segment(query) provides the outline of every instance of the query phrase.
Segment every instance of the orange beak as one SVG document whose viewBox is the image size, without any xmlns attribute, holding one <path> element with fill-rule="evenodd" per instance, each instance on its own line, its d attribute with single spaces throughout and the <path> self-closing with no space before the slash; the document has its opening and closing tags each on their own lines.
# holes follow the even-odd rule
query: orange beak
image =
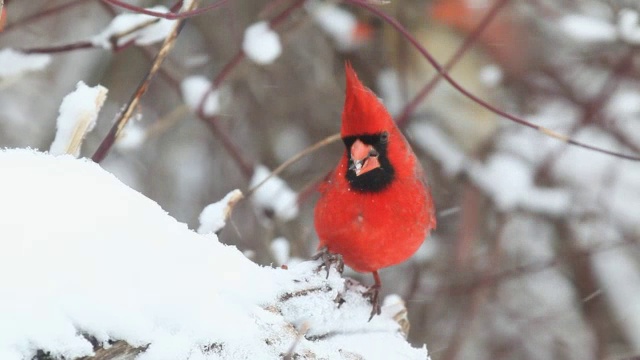
<svg viewBox="0 0 640 360">
<path fill-rule="evenodd" d="M 354 170 L 357 176 L 361 175 L 375 169 L 380 167 L 380 163 L 378 159 L 378 153 L 373 146 L 364 144 L 361 140 L 357 139 L 352 145 L 350 150 L 350 154 L 353 164 L 350 168 L 350 170 Z"/>
</svg>

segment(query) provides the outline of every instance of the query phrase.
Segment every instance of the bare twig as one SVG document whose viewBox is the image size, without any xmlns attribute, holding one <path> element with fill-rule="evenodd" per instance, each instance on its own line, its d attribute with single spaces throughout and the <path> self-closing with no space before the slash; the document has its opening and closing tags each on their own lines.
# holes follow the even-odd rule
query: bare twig
<svg viewBox="0 0 640 360">
<path fill-rule="evenodd" d="M 340 133 L 336 133 L 328 137 L 301 151 L 290 158 L 283 163 L 274 170 L 264 179 L 259 183 L 254 186 L 247 191 L 247 197 L 249 197 L 260 187 L 264 184 L 271 178 L 278 175 L 288 167 L 302 158 L 314 152 L 319 149 L 337 141 L 340 140 Z"/>
<path fill-rule="evenodd" d="M 249 179 L 253 175 L 254 164 L 248 160 L 239 147 L 235 143 L 226 131 L 219 123 L 217 115 L 213 116 L 206 116 L 203 108 L 206 98 L 216 89 L 222 84 L 231 73 L 246 57 L 245 53 L 240 49 L 215 77 L 210 88 L 204 94 L 200 102 L 197 114 L 200 119 L 206 122 L 216 137 L 220 139 L 228 153 L 230 154 L 238 165 L 245 178 Z M 269 21 L 270 27 L 274 28 L 286 20 L 290 15 L 294 11 L 304 4 L 305 0 L 297 0 L 279 14 Z"/>
<path fill-rule="evenodd" d="M 82 41 L 78 42 L 69 44 L 47 47 L 32 48 L 28 48 L 22 49 L 20 51 L 27 54 L 46 53 L 50 54 L 55 53 L 68 52 L 76 50 L 91 49 L 97 48 L 92 42 L 88 41 Z"/>
<path fill-rule="evenodd" d="M 495 18 L 499 12 L 510 0 L 501 0 L 496 2 L 473 31 L 469 35 L 443 67 L 444 72 L 449 72 L 478 39 Z M 442 73 L 437 73 L 414 97 L 410 102 L 406 104 L 402 112 L 396 119 L 398 126 L 403 126 L 417 107 L 428 95 L 443 78 Z"/>
<path fill-rule="evenodd" d="M 293 360 L 294 358 L 294 353 L 295 349 L 301 340 L 306 334 L 308 331 L 310 327 L 308 323 L 304 322 L 301 326 L 297 333 L 296 337 L 294 341 L 291 345 L 289 349 L 286 354 L 283 355 L 282 359 L 285 360 Z"/>
<path fill-rule="evenodd" d="M 118 0 L 101 0 L 111 5 L 119 7 L 138 13 L 171 20 L 184 19 L 200 15 L 209 11 L 220 7 L 226 4 L 230 0 L 220 0 L 212 4 L 208 5 L 196 10 L 191 10 L 178 13 L 171 12 L 167 13 L 158 12 L 150 10 L 140 7 L 129 4 Z M 193 5 L 190 9 L 194 9 Z"/>
<path fill-rule="evenodd" d="M 62 11 L 77 5 L 84 2 L 88 3 L 88 0 L 74 0 L 57 6 L 46 9 L 21 19 L 12 22 L 4 27 L 4 32 L 10 31 L 19 26 L 23 26 L 43 18 L 60 13 Z"/>
<path fill-rule="evenodd" d="M 183 25 L 185 20 L 178 20 L 174 25 L 172 30 L 163 43 L 152 65 L 136 91 L 132 96 L 125 109 L 114 124 L 109 132 L 93 155 L 92 160 L 99 163 L 104 159 L 115 142 L 119 135 L 130 119 L 138 105 L 142 96 L 147 90 L 151 80 L 158 71 L 163 61 L 167 57 L 175 42 Z M 194 0 L 189 9 L 190 10 L 197 6 L 198 1 Z"/>
</svg>

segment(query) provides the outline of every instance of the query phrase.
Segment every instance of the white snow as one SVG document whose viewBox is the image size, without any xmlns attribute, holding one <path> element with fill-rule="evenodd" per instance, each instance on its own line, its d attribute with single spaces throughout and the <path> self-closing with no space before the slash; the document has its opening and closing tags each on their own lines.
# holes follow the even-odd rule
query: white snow
<svg viewBox="0 0 640 360">
<path fill-rule="evenodd" d="M 582 222 L 573 224 L 573 228 L 584 249 L 589 251 L 590 255 L 588 259 L 592 262 L 593 268 L 599 287 L 602 291 L 616 320 L 620 325 L 625 337 L 629 342 L 634 352 L 640 351 L 640 275 L 638 271 L 637 262 L 633 254 L 635 250 L 632 243 L 626 243 L 619 229 L 614 226 L 609 220 L 590 219 Z"/>
<path fill-rule="evenodd" d="M 196 113 L 200 111 L 200 109 L 205 116 L 214 116 L 218 114 L 220 109 L 219 96 L 219 91 L 213 89 L 211 82 L 205 76 L 190 76 L 181 81 L 181 91 L 183 100 L 190 110 Z"/>
<path fill-rule="evenodd" d="M 133 41 L 136 45 L 144 46 L 163 41 L 172 31 L 176 21 L 162 18 L 158 18 L 144 14 L 139 14 L 125 13 L 117 15 L 103 31 L 93 36 L 90 40 L 94 45 L 109 50 L 113 50 L 113 44 L 112 39 L 117 36 L 117 46 L 123 46 L 128 43 Z M 168 9 L 163 6 L 155 6 L 146 10 L 162 13 L 167 13 Z"/>
<path fill-rule="evenodd" d="M 81 146 L 85 136 L 89 132 L 95 127 L 96 121 L 100 110 L 106 99 L 108 90 L 104 87 L 100 85 L 93 87 L 88 86 L 81 81 L 76 84 L 76 90 L 64 97 L 59 109 L 59 115 L 57 119 L 57 129 L 55 138 L 50 148 L 50 153 L 54 155 L 66 154 L 70 154 L 76 157 L 79 156 Z"/>
<path fill-rule="evenodd" d="M 260 185 L 256 190 L 251 197 L 252 202 L 259 214 L 264 214 L 273 212 L 276 218 L 286 221 L 290 220 L 296 217 L 298 213 L 297 195 L 288 185 L 284 180 L 276 176 L 271 177 L 263 183 L 264 180 L 270 175 L 271 171 L 263 165 L 258 165 L 254 170 L 253 176 L 250 182 L 250 189 Z"/>
<path fill-rule="evenodd" d="M 624 88 L 613 94 L 607 105 L 607 113 L 614 118 L 625 118 L 631 116 L 640 116 L 640 92 L 636 89 Z"/>
<path fill-rule="evenodd" d="M 498 65 L 494 64 L 490 64 L 485 66 L 481 68 L 479 75 L 480 77 L 480 81 L 485 85 L 489 87 L 497 87 L 502 82 L 504 75 L 502 69 Z"/>
<path fill-rule="evenodd" d="M 123 151 L 127 151 L 139 148 L 146 140 L 148 135 L 146 129 L 137 123 L 137 119 L 132 119 L 132 121 L 129 121 L 116 140 L 115 147 L 119 150 Z"/>
<path fill-rule="evenodd" d="M 475 162 L 470 164 L 467 171 L 473 182 L 491 196 L 496 205 L 500 210 L 507 211 L 522 208 L 537 212 L 558 216 L 566 214 L 571 204 L 571 197 L 569 192 L 560 188 L 540 188 L 533 184 L 533 166 L 511 155 L 498 153 L 493 155 L 483 164 Z"/>
<path fill-rule="evenodd" d="M 260 267 L 247 259 L 234 247 L 222 245 L 214 234 L 200 235 L 173 219 L 153 201 L 126 186 L 95 163 L 67 155 L 54 156 L 29 150 L 0 150 L 0 220 L 0 359 L 7 360 L 31 359 L 38 349 L 69 359 L 93 355 L 92 346 L 82 335 L 95 337 L 99 342 L 122 340 L 133 346 L 148 348 L 136 359 L 249 359 L 278 358 L 297 342 L 295 354 L 311 354 L 317 358 L 428 359 L 426 348 L 412 348 L 404 339 L 391 315 L 399 310 L 397 301 L 382 310 L 384 314 L 367 323 L 370 305 L 362 295 L 363 286 L 349 285 L 334 270 L 326 280 L 324 271 L 317 273 L 318 262 L 305 262 L 286 270 Z M 340 292 L 346 301 L 340 308 L 333 301 Z M 303 325 L 309 329 L 306 337 L 297 335 Z"/>
<path fill-rule="evenodd" d="M 363 43 L 362 39 L 358 37 L 358 20 L 352 13 L 342 8 L 331 2 L 321 1 L 309 1 L 306 3 L 307 9 L 315 23 L 326 33 L 333 39 L 338 49 L 345 51 L 353 50 Z"/>
<path fill-rule="evenodd" d="M 619 12 L 618 25 L 618 29 L 620 37 L 622 40 L 630 44 L 636 45 L 640 44 L 640 16 L 637 11 L 630 9 L 623 9 Z"/>
<path fill-rule="evenodd" d="M 276 32 L 272 30 L 266 21 L 259 21 L 249 26 L 245 31 L 242 45 L 242 49 L 249 59 L 260 65 L 264 65 L 269 64 L 276 60 L 280 55 L 282 51 L 282 47 L 279 36 Z"/>
<path fill-rule="evenodd" d="M 613 24 L 603 19 L 596 18 L 591 16 L 571 14 L 572 15 L 567 15 L 560 19 L 560 27 L 567 35 L 576 40 L 587 42 L 612 42 L 616 40 L 618 36 L 616 28 Z"/>
<path fill-rule="evenodd" d="M 282 237 L 278 237 L 271 242 L 270 247 L 271 252 L 277 264 L 280 265 L 287 264 L 290 256 L 290 243 L 286 238 Z"/>
<path fill-rule="evenodd" d="M 640 351 L 640 306 L 640 278 L 636 261 L 628 253 L 628 249 L 617 247 L 608 250 L 600 251 L 590 257 L 600 286 L 603 290 L 617 320 L 631 343 L 634 351 Z"/>
<path fill-rule="evenodd" d="M 40 71 L 46 68 L 50 64 L 52 57 L 48 54 L 25 54 L 10 48 L 7 48 L 0 50 L 0 80 L 19 77 L 29 72 Z"/>
<path fill-rule="evenodd" d="M 227 194 L 224 198 L 219 201 L 206 206 L 201 213 L 199 217 L 200 225 L 197 232 L 201 234 L 215 233 L 224 227 L 231 213 L 233 207 L 243 196 L 242 192 L 238 189 L 235 189 Z"/>
</svg>

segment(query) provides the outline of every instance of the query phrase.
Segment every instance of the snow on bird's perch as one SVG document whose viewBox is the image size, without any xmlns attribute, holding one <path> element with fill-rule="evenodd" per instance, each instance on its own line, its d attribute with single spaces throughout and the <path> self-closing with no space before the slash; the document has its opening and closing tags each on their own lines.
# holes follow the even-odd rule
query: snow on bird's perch
<svg viewBox="0 0 640 360">
<path fill-rule="evenodd" d="M 199 234 L 215 233 L 222 229 L 226 224 L 226 222 L 229 218 L 234 205 L 244 197 L 240 190 L 236 189 L 227 194 L 224 198 L 219 201 L 206 206 L 201 213 L 199 217 L 200 226 L 197 231 Z"/>
<path fill-rule="evenodd" d="M 81 81 L 76 84 L 76 90 L 64 97 L 59 109 L 59 115 L 57 119 L 57 130 L 55 138 L 50 148 L 50 153 L 54 155 L 66 154 L 70 154 L 76 157 L 79 156 L 81 146 L 86 134 L 92 130 L 95 126 L 98 114 L 106 99 L 108 90 L 104 87 L 99 85 L 92 87 L 87 86 L 84 82 Z"/>
<path fill-rule="evenodd" d="M 279 219 L 286 221 L 293 219 L 298 215 L 297 195 L 288 185 L 285 181 L 276 176 L 271 176 L 270 170 L 263 165 L 259 165 L 254 169 L 254 173 L 250 182 L 250 188 L 255 190 L 251 198 L 252 203 L 260 215 L 268 217 L 272 215 Z"/>
<path fill-rule="evenodd" d="M 93 45 L 109 50 L 123 46 L 131 42 L 137 45 L 150 45 L 164 40 L 171 32 L 176 21 L 152 16 L 144 14 L 128 13 L 117 15 L 104 30 L 90 39 Z M 165 6 L 156 6 L 145 10 L 148 10 L 167 14 L 168 10 Z"/>
<path fill-rule="evenodd" d="M 67 155 L 54 156 L 29 150 L 0 150 L 0 199 L 0 320 L 0 360 L 18 360 L 33 357 L 40 350 L 54 359 L 73 359 L 116 351 L 127 351 L 120 359 L 275 359 L 287 354 L 294 344 L 292 357 L 391 359 L 428 359 L 426 348 L 412 348 L 403 338 L 392 308 L 367 323 L 370 305 L 362 295 L 365 287 L 350 284 L 332 271 L 327 279 L 324 272 L 317 273 L 318 262 L 303 262 L 287 270 L 262 267 L 253 263 L 234 247 L 221 244 L 215 234 L 200 235 L 175 220 L 151 200 L 126 186 L 95 163 Z M 339 293 L 347 301 L 340 307 L 333 301 Z"/>
</svg>

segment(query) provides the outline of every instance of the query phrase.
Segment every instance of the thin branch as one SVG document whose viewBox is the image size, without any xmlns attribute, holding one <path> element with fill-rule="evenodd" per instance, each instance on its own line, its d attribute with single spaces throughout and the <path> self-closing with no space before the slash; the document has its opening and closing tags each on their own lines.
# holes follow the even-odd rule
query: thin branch
<svg viewBox="0 0 640 360">
<path fill-rule="evenodd" d="M 307 148 L 301 151 L 290 158 L 283 163 L 274 170 L 265 178 L 259 183 L 254 186 L 247 191 L 246 196 L 247 198 L 251 196 L 254 192 L 264 184 L 271 178 L 278 175 L 288 167 L 302 158 L 316 151 L 321 148 L 333 143 L 341 139 L 340 133 L 336 133 L 327 137 Z"/>
<path fill-rule="evenodd" d="M 57 14 L 62 11 L 66 9 L 74 6 L 84 2 L 89 2 L 86 0 L 75 0 L 47 9 L 46 9 L 18 20 L 9 24 L 4 27 L 4 32 L 10 31 L 19 26 L 23 26 L 27 24 L 49 16 Z"/>
<path fill-rule="evenodd" d="M 80 42 L 62 45 L 48 47 L 32 48 L 20 49 L 21 52 L 27 54 L 32 54 L 43 53 L 50 54 L 55 53 L 68 52 L 77 50 L 90 49 L 98 49 L 91 41 L 87 41 Z"/>
<path fill-rule="evenodd" d="M 217 116 L 216 117 L 202 118 L 209 127 L 215 136 L 217 138 L 221 141 L 223 146 L 238 166 L 243 175 L 246 179 L 250 179 L 252 177 L 255 166 L 255 164 L 246 157 L 239 146 L 235 143 L 230 135 L 220 123 Z"/>
<path fill-rule="evenodd" d="M 163 61 L 165 60 L 173 46 L 183 26 L 185 20 L 178 20 L 174 25 L 172 30 L 163 43 L 151 67 L 144 78 L 122 113 L 100 145 L 92 157 L 92 160 L 98 163 L 102 161 L 106 156 L 120 134 L 122 130 L 127 124 L 145 92 L 146 92 L 151 81 L 160 68 Z M 190 10 L 197 6 L 198 1 L 194 0 L 189 9 Z"/>
<path fill-rule="evenodd" d="M 221 85 L 232 72 L 247 56 L 241 48 L 234 56 L 222 69 L 213 80 L 211 86 L 204 94 L 198 107 L 197 114 L 199 118 L 207 123 L 215 136 L 219 138 L 222 142 L 227 151 L 235 160 L 244 176 L 248 179 L 253 175 L 254 164 L 245 157 L 242 152 L 240 147 L 236 145 L 223 127 L 218 122 L 219 117 L 217 115 L 213 116 L 207 116 L 204 112 L 204 107 L 205 99 L 216 89 Z M 287 19 L 293 11 L 304 5 L 305 0 L 297 0 L 279 14 L 269 21 L 270 28 L 273 28 L 279 25 Z"/>
<path fill-rule="evenodd" d="M 473 31 L 464 41 L 462 45 L 457 49 L 455 53 L 443 67 L 444 72 L 449 72 L 459 61 L 463 56 L 471 47 L 495 18 L 499 12 L 510 0 L 501 0 L 496 2 Z M 439 72 L 424 86 L 404 108 L 402 112 L 398 117 L 396 121 L 400 127 L 407 122 L 410 116 L 414 112 L 417 107 L 428 95 L 443 78 L 442 74 Z"/>
<path fill-rule="evenodd" d="M 191 10 L 179 13 L 172 12 L 166 13 L 159 12 L 153 11 L 140 7 L 136 6 L 117 0 L 102 0 L 102 1 L 111 5 L 123 8 L 137 13 L 144 14 L 156 17 L 161 18 L 172 20 L 184 19 L 200 15 L 209 11 L 220 7 L 226 4 L 230 0 L 219 0 L 212 4 L 208 5 L 196 10 Z"/>
<path fill-rule="evenodd" d="M 344 2 L 356 5 L 376 15 L 400 32 L 447 81 L 452 86 L 468 98 L 494 113 L 521 125 L 531 128 L 545 135 L 570 144 L 597 152 L 628 160 L 636 161 L 640 161 L 640 156 L 636 155 L 630 155 L 617 152 L 586 144 L 572 139 L 565 135 L 559 133 L 547 128 L 531 123 L 523 119 L 499 109 L 490 104 L 471 93 L 453 79 L 426 49 L 394 18 L 371 5 L 369 2 L 362 0 L 343 0 Z"/>
</svg>

